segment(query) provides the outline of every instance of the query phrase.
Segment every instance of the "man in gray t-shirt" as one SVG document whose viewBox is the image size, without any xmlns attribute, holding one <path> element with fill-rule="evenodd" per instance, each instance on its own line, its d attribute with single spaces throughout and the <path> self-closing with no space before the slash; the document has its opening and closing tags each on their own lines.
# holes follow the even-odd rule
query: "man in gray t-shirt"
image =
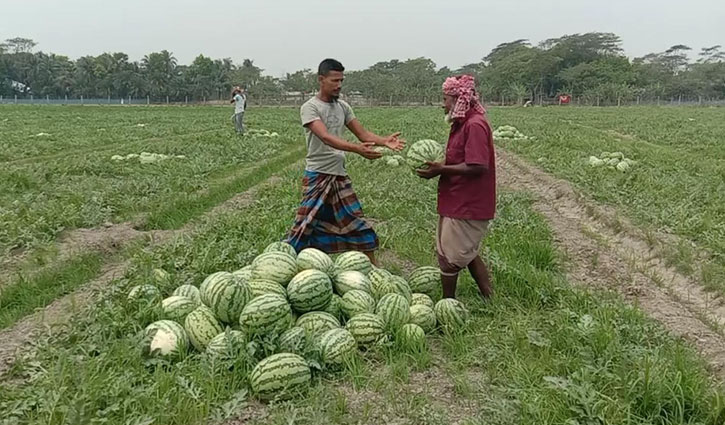
<svg viewBox="0 0 725 425">
<path fill-rule="evenodd" d="M 400 132 L 386 137 L 379 136 L 365 129 L 355 116 L 350 105 L 339 99 L 344 69 L 341 63 L 333 59 L 324 59 L 318 69 L 319 93 L 303 105 L 300 110 L 301 122 L 304 128 L 307 146 L 306 167 L 303 182 L 303 199 L 296 215 L 295 222 L 286 239 L 298 251 L 311 246 L 327 253 L 336 253 L 354 250 L 364 252 L 375 265 L 374 253 L 378 245 L 378 239 L 373 229 L 364 218 L 361 207 L 345 168 L 345 152 L 353 152 L 373 161 L 383 155 L 371 147 L 376 145 L 386 147 L 394 151 L 402 150 L 405 142 L 399 138 Z M 346 126 L 361 143 L 353 143 L 341 138 Z"/>
</svg>

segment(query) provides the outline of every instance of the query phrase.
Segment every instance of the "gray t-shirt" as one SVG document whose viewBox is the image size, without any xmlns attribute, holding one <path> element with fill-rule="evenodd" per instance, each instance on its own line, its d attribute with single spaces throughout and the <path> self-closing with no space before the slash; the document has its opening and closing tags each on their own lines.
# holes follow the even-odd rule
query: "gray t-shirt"
<svg viewBox="0 0 725 425">
<path fill-rule="evenodd" d="M 239 113 L 243 113 L 245 111 L 245 107 L 246 95 L 236 94 L 233 99 L 234 99 L 235 103 L 235 114 Z"/>
<path fill-rule="evenodd" d="M 320 173 L 343 176 L 347 175 L 345 168 L 345 152 L 334 148 L 326 144 L 310 131 L 307 124 L 319 119 L 326 127 L 328 132 L 338 137 L 342 137 L 346 124 L 356 118 L 350 105 L 341 100 L 328 103 L 314 97 L 302 105 L 300 112 L 302 125 L 304 126 L 308 152 L 306 158 L 306 170 Z"/>
</svg>

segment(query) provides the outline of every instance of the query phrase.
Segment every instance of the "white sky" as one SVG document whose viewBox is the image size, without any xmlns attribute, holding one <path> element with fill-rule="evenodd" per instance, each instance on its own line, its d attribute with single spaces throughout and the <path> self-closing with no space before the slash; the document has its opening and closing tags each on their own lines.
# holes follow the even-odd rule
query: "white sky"
<svg viewBox="0 0 725 425">
<path fill-rule="evenodd" d="M 237 63 L 249 57 L 268 74 L 278 76 L 304 68 L 314 69 L 324 57 L 336 57 L 350 70 L 364 68 L 378 61 L 426 56 L 441 66 L 456 67 L 479 60 L 500 43 L 526 37 L 535 42 L 566 34 L 596 31 L 613 32 L 622 37 L 625 51 L 631 57 L 662 51 L 675 44 L 687 44 L 697 52 L 702 47 L 725 43 L 725 0 L 597 0 L 501 0 L 497 1 L 477 0 L 440 1 L 426 0 L 267 0 L 202 0 L 0 0 L 0 40 L 18 36 L 31 38 L 39 43 L 36 49 L 66 55 L 74 59 L 80 56 L 119 51 L 129 54 L 131 60 L 139 60 L 147 53 L 168 49 L 184 65 L 201 53 L 216 58 L 230 57 Z"/>
</svg>

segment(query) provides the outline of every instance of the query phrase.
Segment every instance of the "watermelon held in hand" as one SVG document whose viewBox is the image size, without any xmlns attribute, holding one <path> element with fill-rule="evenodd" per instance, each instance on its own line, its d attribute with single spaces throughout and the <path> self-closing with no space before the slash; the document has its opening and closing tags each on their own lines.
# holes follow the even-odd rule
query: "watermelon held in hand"
<svg viewBox="0 0 725 425">
<path fill-rule="evenodd" d="M 435 140 L 425 139 L 416 142 L 408 149 L 406 160 L 408 164 L 414 171 L 420 169 L 426 168 L 425 162 L 443 162 L 444 158 L 444 146 Z"/>
</svg>

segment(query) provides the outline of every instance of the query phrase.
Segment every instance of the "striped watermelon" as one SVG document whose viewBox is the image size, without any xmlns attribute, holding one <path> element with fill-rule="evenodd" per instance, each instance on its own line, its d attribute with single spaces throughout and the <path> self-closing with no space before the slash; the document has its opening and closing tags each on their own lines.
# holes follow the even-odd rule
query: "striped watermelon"
<svg viewBox="0 0 725 425">
<path fill-rule="evenodd" d="M 306 330 L 303 328 L 298 326 L 294 326 L 280 335 L 279 342 L 279 347 L 281 352 L 285 352 L 301 354 L 306 344 Z"/>
<path fill-rule="evenodd" d="M 290 280 L 294 277 L 297 272 L 297 264 L 295 257 L 285 252 L 272 251 L 263 253 L 254 259 L 252 263 L 252 279 L 261 279 L 275 282 L 286 287 Z"/>
<path fill-rule="evenodd" d="M 219 272 L 212 275 L 205 280 L 200 289 L 202 302 L 212 310 L 218 319 L 226 323 L 232 323 L 237 322 L 243 308 L 252 297 L 252 291 L 246 283 L 240 283 L 231 273 L 223 272 Z"/>
<path fill-rule="evenodd" d="M 183 323 L 186 316 L 198 307 L 198 304 L 192 299 L 187 297 L 174 295 L 163 300 L 161 304 L 163 312 L 165 318 L 181 323 Z"/>
<path fill-rule="evenodd" d="M 415 170 L 424 168 L 426 167 L 425 162 L 442 162 L 444 159 L 444 146 L 435 140 L 425 139 L 416 142 L 408 149 L 406 160 L 409 166 Z"/>
<path fill-rule="evenodd" d="M 251 291 L 253 298 L 266 294 L 277 294 L 287 298 L 287 292 L 285 288 L 281 285 L 275 282 L 258 279 L 258 280 L 252 279 L 254 280 L 249 281 L 248 285 Z"/>
<path fill-rule="evenodd" d="M 251 300 L 244 308 L 240 316 L 240 324 L 244 330 L 253 335 L 260 335 L 268 333 L 280 333 L 288 329 L 291 325 L 291 318 L 292 312 L 290 306 L 285 298 L 277 294 L 265 294 Z"/>
<path fill-rule="evenodd" d="M 275 398 L 284 399 L 291 397 L 308 386 L 311 380 L 311 371 L 304 358 L 296 354 L 290 353 L 279 353 L 268 357 L 257 364 L 249 375 L 249 379 L 252 390 L 260 399 L 271 399 Z"/>
<path fill-rule="evenodd" d="M 406 280 L 399 276 L 394 275 L 390 278 L 392 282 L 395 287 L 395 293 L 402 295 L 410 304 L 412 296 L 412 292 Z"/>
<path fill-rule="evenodd" d="M 249 265 L 233 272 L 232 273 L 237 279 L 238 281 L 247 282 L 251 280 L 252 271 L 252 267 L 253 266 Z"/>
<path fill-rule="evenodd" d="M 227 329 L 227 330 L 219 334 L 212 339 L 207 346 L 206 351 L 207 355 L 213 358 L 223 358 L 232 359 L 236 358 L 245 350 L 246 338 L 243 332 L 237 330 Z"/>
<path fill-rule="evenodd" d="M 435 304 L 432 299 L 428 295 L 420 293 L 413 293 L 411 297 L 411 307 L 414 305 L 424 305 L 429 307 L 429 308 L 433 309 Z"/>
<path fill-rule="evenodd" d="M 153 269 L 152 273 L 154 280 L 157 284 L 162 285 L 170 284 L 171 282 L 171 277 L 169 273 L 162 269 Z"/>
<path fill-rule="evenodd" d="M 412 305 L 409 310 L 410 312 L 410 317 L 409 322 L 417 325 L 421 327 L 425 333 L 430 333 L 435 329 L 436 325 L 436 317 L 433 309 L 425 305 Z"/>
<path fill-rule="evenodd" d="M 412 291 L 418 293 L 423 293 L 430 296 L 434 296 L 441 288 L 441 279 L 440 270 L 435 267 L 426 266 L 415 269 L 409 276 L 408 283 Z"/>
<path fill-rule="evenodd" d="M 367 255 L 358 251 L 349 251 L 339 255 L 335 261 L 335 267 L 338 273 L 345 271 L 356 271 L 366 275 L 372 270 L 372 265 Z"/>
<path fill-rule="evenodd" d="M 212 310 L 202 304 L 189 314 L 188 314 L 184 322 L 184 328 L 188 335 L 191 342 L 197 350 L 204 351 L 209 342 L 217 335 L 223 331 L 222 326 L 216 318 Z"/>
<path fill-rule="evenodd" d="M 464 304 L 457 300 L 452 298 L 444 298 L 435 305 L 434 310 L 438 324 L 443 328 L 449 331 L 453 331 L 462 327 L 468 319 L 469 313 Z"/>
<path fill-rule="evenodd" d="M 373 297 L 369 293 L 359 290 L 351 290 L 344 295 L 341 300 L 341 309 L 346 318 L 351 318 L 362 313 L 374 313 L 376 303 Z"/>
<path fill-rule="evenodd" d="M 143 301 L 151 303 L 157 301 L 161 299 L 161 293 L 159 289 L 155 286 L 147 284 L 142 285 L 134 286 L 129 292 L 127 297 L 128 301 L 133 302 Z"/>
<path fill-rule="evenodd" d="M 328 304 L 322 311 L 326 312 L 339 319 L 342 318 L 341 302 L 341 298 L 338 294 L 333 294 Z"/>
<path fill-rule="evenodd" d="M 395 293 L 391 293 L 383 296 L 378 302 L 376 308 L 376 312 L 383 320 L 386 326 L 389 331 L 394 331 L 398 329 L 404 324 L 408 323 L 409 317 L 409 304 L 403 296 Z"/>
<path fill-rule="evenodd" d="M 173 358 L 181 355 L 187 351 L 189 346 L 189 338 L 183 327 L 178 323 L 171 320 L 161 320 L 151 324 L 145 328 L 142 349 L 145 355 L 157 356 Z"/>
<path fill-rule="evenodd" d="M 348 320 L 346 324 L 346 328 L 360 346 L 367 346 L 376 342 L 385 336 L 385 324 L 382 318 L 376 314 L 368 313 L 361 313 Z"/>
<path fill-rule="evenodd" d="M 203 304 L 209 306 L 212 302 L 212 295 L 215 294 L 215 290 L 210 289 L 215 288 L 221 283 L 236 282 L 236 280 L 232 274 L 224 271 L 216 272 L 209 275 L 204 279 L 199 288 L 201 300 Z"/>
<path fill-rule="evenodd" d="M 314 269 L 308 269 L 297 274 L 290 282 L 287 288 L 289 302 L 295 310 L 302 313 L 323 309 L 330 301 L 333 294 L 332 285 L 329 277 L 324 272 Z"/>
<path fill-rule="evenodd" d="M 308 248 L 301 250 L 297 257 L 297 266 L 299 271 L 310 270 L 317 270 L 325 273 L 329 276 L 334 276 L 335 266 L 329 255 L 315 248 Z"/>
<path fill-rule="evenodd" d="M 425 333 L 423 329 L 419 326 L 415 324 L 404 324 L 396 335 L 396 337 L 399 343 L 408 348 L 422 348 L 425 344 Z"/>
<path fill-rule="evenodd" d="M 365 274 L 358 271 L 342 271 L 337 274 L 334 281 L 334 287 L 338 294 L 343 295 L 352 290 L 361 290 L 370 293 L 371 291 L 371 283 Z"/>
<path fill-rule="evenodd" d="M 195 286 L 187 284 L 180 286 L 174 290 L 172 295 L 177 296 L 181 296 L 189 298 L 193 300 L 197 305 L 201 304 L 201 298 L 199 289 Z"/>
<path fill-rule="evenodd" d="M 356 340 L 348 330 L 341 328 L 332 329 L 321 335 L 319 342 L 320 352 L 323 362 L 329 365 L 339 365 L 343 363 L 357 352 L 357 344 Z"/>
<path fill-rule="evenodd" d="M 277 241 L 279 242 L 274 242 L 269 245 L 265 248 L 264 252 L 281 252 L 286 253 L 296 258 L 297 253 L 294 247 L 290 244 L 286 242 L 282 241 Z"/>
<path fill-rule="evenodd" d="M 319 311 L 315 311 L 306 313 L 299 317 L 295 325 L 305 330 L 307 334 L 314 337 L 315 336 L 331 329 L 340 328 L 341 324 L 337 318 L 328 313 Z"/>
<path fill-rule="evenodd" d="M 371 283 L 371 293 L 376 300 L 380 300 L 385 295 L 391 293 L 397 293 L 398 289 L 394 281 L 394 275 L 383 269 L 376 269 L 378 270 L 373 270 L 369 276 Z"/>
</svg>

